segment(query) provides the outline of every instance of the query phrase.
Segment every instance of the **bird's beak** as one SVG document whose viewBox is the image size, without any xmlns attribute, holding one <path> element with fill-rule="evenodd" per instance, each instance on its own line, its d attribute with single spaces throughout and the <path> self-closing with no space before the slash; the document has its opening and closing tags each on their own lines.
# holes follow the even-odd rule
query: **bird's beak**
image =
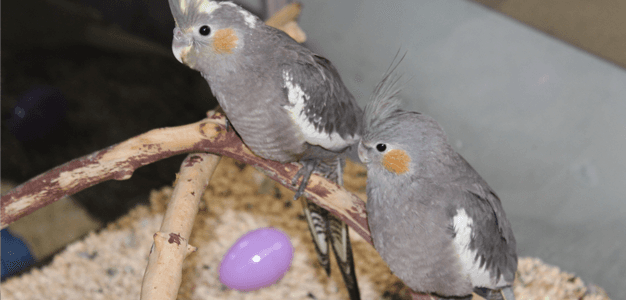
<svg viewBox="0 0 626 300">
<path fill-rule="evenodd" d="M 191 43 L 191 39 L 185 36 L 181 30 L 178 27 L 174 29 L 174 36 L 172 46 L 172 50 L 174 55 L 179 62 L 185 64 L 184 60 L 192 45 Z"/>
<path fill-rule="evenodd" d="M 367 149 L 365 145 L 364 145 L 361 140 L 358 145 L 358 154 L 359 158 L 362 162 L 366 164 L 370 162 L 370 160 L 367 155 L 368 150 Z"/>
</svg>

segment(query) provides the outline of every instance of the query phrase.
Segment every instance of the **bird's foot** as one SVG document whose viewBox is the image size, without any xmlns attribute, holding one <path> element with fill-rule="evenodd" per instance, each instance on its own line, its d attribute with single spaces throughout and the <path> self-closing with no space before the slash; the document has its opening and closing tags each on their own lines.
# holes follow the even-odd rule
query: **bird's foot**
<svg viewBox="0 0 626 300">
<path fill-rule="evenodd" d="M 319 164 L 319 160 L 307 160 L 299 162 L 304 166 L 298 170 L 296 174 L 292 180 L 292 185 L 296 185 L 300 177 L 304 178 L 303 179 L 294 196 L 294 200 L 296 200 L 303 194 L 306 187 L 309 179 L 312 173 Z"/>
</svg>

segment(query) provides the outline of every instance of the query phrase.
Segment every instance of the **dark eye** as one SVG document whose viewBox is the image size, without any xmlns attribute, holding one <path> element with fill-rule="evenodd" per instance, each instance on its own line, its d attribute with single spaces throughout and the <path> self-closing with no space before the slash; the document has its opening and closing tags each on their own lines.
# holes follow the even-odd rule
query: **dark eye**
<svg viewBox="0 0 626 300">
<path fill-rule="evenodd" d="M 211 30 L 209 26 L 205 25 L 201 27 L 200 26 L 199 33 L 204 36 L 208 36 L 210 34 Z"/>
<path fill-rule="evenodd" d="M 387 147 L 386 144 L 380 143 L 376 145 L 376 149 L 380 152 L 384 152 L 385 151 Z"/>
</svg>

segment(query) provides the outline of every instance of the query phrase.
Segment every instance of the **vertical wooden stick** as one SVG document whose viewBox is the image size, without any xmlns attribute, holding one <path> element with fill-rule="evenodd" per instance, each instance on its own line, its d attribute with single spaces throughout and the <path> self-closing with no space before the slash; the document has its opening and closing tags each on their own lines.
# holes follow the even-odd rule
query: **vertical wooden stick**
<svg viewBox="0 0 626 300">
<path fill-rule="evenodd" d="M 188 243 L 192 228 L 198 209 L 199 202 L 221 158 L 220 156 L 206 153 L 194 153 L 188 155 L 181 165 L 181 170 L 163 221 L 160 231 L 154 234 L 154 243 L 152 247 L 148 263 L 142 284 L 141 299 L 146 300 L 155 300 L 176 299 L 181 282 L 183 261 L 185 257 L 197 249 Z"/>
</svg>

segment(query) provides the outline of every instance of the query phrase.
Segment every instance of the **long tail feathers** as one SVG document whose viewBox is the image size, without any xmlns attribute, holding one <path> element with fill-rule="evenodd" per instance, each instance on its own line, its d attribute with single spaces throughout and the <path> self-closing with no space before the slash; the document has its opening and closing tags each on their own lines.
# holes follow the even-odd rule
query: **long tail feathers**
<svg viewBox="0 0 626 300">
<path fill-rule="evenodd" d="M 329 277 L 330 275 L 330 264 L 328 235 L 327 234 L 328 222 L 327 218 L 328 212 L 306 198 L 302 197 L 302 203 L 303 209 L 315 247 L 319 262 L 326 272 Z"/>
<path fill-rule="evenodd" d="M 360 294 L 356 277 L 351 245 L 347 225 L 340 219 L 331 214 L 326 210 L 306 198 L 302 198 L 303 209 L 315 247 L 319 261 L 322 266 L 328 275 L 330 275 L 330 267 L 329 246 L 331 244 L 349 294 L 351 300 L 360 300 Z M 343 170 L 345 162 L 342 158 L 338 158 L 334 164 L 315 164 L 315 168 L 325 173 L 326 177 L 343 186 Z M 310 169 L 303 172 L 299 172 L 295 180 L 301 176 L 304 178 L 301 187 L 307 184 L 306 180 L 310 177 L 305 173 L 310 170 L 311 162 L 303 162 L 304 167 L 300 170 L 306 169 Z"/>
<path fill-rule="evenodd" d="M 351 245 L 349 237 L 348 226 L 338 218 L 331 214 L 328 214 L 328 222 L 331 235 L 332 244 L 334 253 L 351 300 L 360 299 L 360 294 L 356 277 L 354 264 Z"/>
</svg>

